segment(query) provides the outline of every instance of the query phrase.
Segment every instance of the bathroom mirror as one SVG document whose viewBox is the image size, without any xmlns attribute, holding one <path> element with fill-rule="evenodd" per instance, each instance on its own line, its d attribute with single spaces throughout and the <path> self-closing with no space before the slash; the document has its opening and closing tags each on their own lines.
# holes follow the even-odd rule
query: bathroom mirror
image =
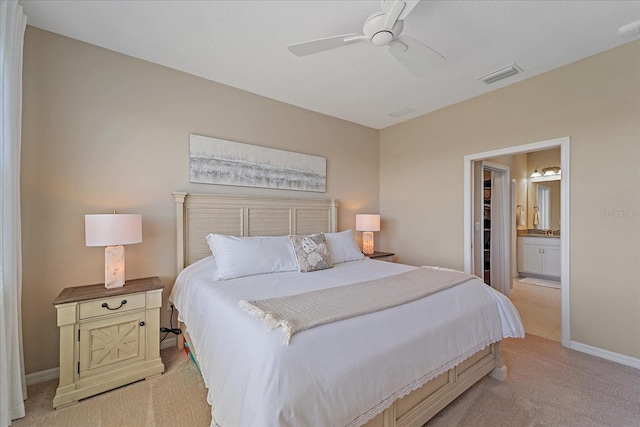
<svg viewBox="0 0 640 427">
<path fill-rule="evenodd" d="M 529 182 L 527 188 L 527 202 L 528 208 L 527 223 L 527 227 L 531 229 L 545 229 L 560 230 L 560 204 L 561 180 L 537 182 Z M 536 207 L 538 207 L 539 219 L 539 224 L 535 225 L 534 220 Z"/>
</svg>

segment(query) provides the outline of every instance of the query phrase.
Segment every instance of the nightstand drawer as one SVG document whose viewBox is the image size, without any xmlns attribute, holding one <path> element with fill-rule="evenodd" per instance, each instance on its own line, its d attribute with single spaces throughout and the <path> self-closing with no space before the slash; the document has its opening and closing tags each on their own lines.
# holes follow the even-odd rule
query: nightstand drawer
<svg viewBox="0 0 640 427">
<path fill-rule="evenodd" d="M 132 294 L 109 298 L 100 299 L 79 303 L 79 319 L 81 320 L 104 315 L 124 312 L 141 309 L 145 309 L 146 298 L 145 294 L 141 293 L 139 294 Z"/>
</svg>

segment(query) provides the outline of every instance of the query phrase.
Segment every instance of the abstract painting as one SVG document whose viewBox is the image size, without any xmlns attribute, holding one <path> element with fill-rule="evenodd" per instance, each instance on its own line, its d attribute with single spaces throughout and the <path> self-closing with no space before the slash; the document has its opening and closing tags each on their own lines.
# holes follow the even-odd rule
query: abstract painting
<svg viewBox="0 0 640 427">
<path fill-rule="evenodd" d="M 326 192 L 326 158 L 219 139 L 191 134 L 190 139 L 190 155 L 189 160 L 190 182 L 227 185 L 272 188 L 305 191 Z"/>
</svg>

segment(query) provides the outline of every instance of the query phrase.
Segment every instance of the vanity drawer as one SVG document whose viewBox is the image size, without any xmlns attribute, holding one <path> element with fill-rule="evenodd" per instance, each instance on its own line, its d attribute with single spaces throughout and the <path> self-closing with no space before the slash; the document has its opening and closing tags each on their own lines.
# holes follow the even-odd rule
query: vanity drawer
<svg viewBox="0 0 640 427">
<path fill-rule="evenodd" d="M 144 293 L 137 294 L 132 294 L 115 297 L 93 300 L 79 303 L 79 318 L 80 320 L 99 316 L 136 310 L 145 308 L 146 297 Z"/>
</svg>

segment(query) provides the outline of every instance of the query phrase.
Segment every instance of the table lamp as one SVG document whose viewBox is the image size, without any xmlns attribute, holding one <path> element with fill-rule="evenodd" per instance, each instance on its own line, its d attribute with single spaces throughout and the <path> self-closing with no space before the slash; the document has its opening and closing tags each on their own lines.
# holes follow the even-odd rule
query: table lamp
<svg viewBox="0 0 640 427">
<path fill-rule="evenodd" d="M 374 252 L 374 238 L 373 231 L 380 231 L 380 215 L 376 214 L 356 214 L 356 231 L 363 231 L 363 253 L 366 255 L 372 255 Z"/>
<path fill-rule="evenodd" d="M 135 214 L 118 214 L 114 212 L 113 214 L 99 214 L 85 215 L 85 230 L 86 246 L 105 246 L 105 288 L 109 289 L 124 286 L 125 276 L 125 250 L 123 245 L 129 244 L 133 244 L 142 242 L 142 228 L 141 215 Z"/>
</svg>

